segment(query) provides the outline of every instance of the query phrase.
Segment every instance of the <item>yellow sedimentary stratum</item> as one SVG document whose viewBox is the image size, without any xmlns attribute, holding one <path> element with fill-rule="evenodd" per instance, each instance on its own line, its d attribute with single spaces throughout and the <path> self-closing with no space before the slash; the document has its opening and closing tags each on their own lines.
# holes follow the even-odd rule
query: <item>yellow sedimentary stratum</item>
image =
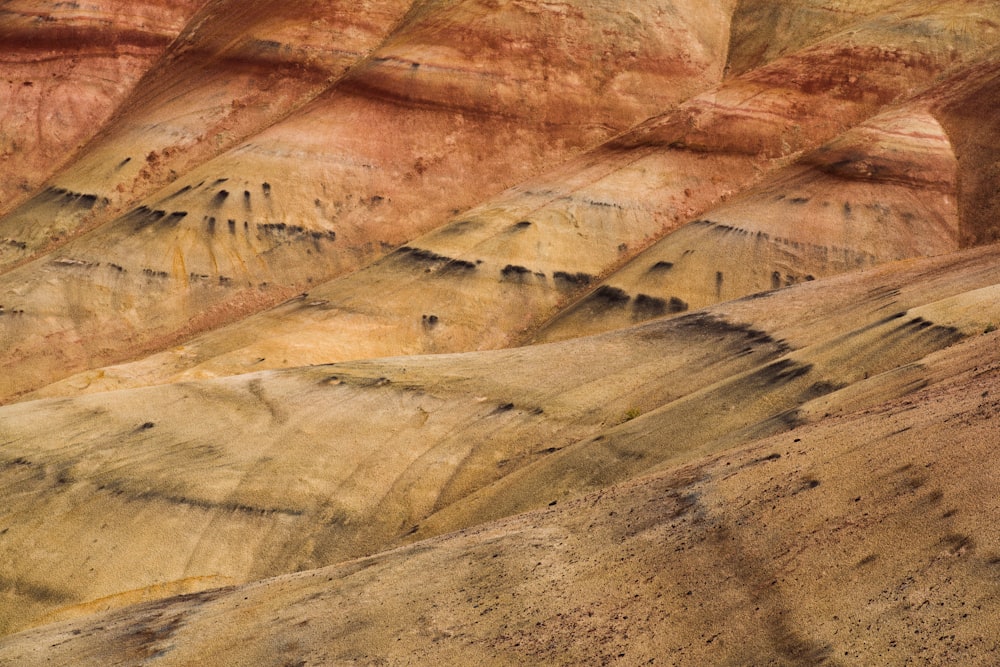
<svg viewBox="0 0 1000 667">
<path fill-rule="evenodd" d="M 0 157 L 7 170 L 0 203 L 0 664 L 890 664 L 991 664 L 998 632 L 996 472 L 1000 258 L 997 195 L 1000 7 L 970 1 L 652 0 L 633 3 L 456 0 L 336 2 L 47 3 L 18 0 L 0 9 L 0 32 L 12 45 L 0 61 Z"/>
</svg>

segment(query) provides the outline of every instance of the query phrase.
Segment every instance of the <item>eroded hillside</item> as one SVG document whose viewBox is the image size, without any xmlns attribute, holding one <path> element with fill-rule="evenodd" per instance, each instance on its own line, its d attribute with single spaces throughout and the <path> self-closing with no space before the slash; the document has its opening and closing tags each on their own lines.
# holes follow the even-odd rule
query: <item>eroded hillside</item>
<svg viewBox="0 0 1000 667">
<path fill-rule="evenodd" d="M 302 295 L 276 308 L 130 364 L 86 371 L 36 395 L 115 388 L 357 358 L 488 349 L 611 329 L 802 281 L 898 259 L 957 250 L 960 237 L 958 209 L 969 197 L 959 197 L 960 167 L 946 133 L 931 110 L 982 96 L 994 58 L 992 22 L 983 17 L 947 22 L 955 6 L 908 14 L 895 29 L 909 41 L 892 49 L 881 46 L 885 28 L 880 20 L 858 22 L 852 29 L 713 88 L 576 159 L 563 168 L 492 198 L 361 270 L 321 285 L 307 286 Z M 912 102 L 899 102 L 906 94 L 940 81 Z M 860 61 L 865 63 L 865 83 L 850 83 Z M 948 25 L 931 42 L 922 37 L 930 26 Z M 961 46 L 975 64 L 962 67 Z M 960 168 L 970 172 L 980 164 L 965 160 Z M 600 285 L 600 278 L 619 268 L 621 272 Z"/>
<path fill-rule="evenodd" d="M 995 217 L 1000 9 L 974 0 L 857 2 L 832 0 L 645 0 L 625 7 L 589 0 L 555 3 L 471 0 L 243 3 L 222 0 L 120 12 L 113 3 L 23 3 L 4 6 L 0 27 L 26 55 L 0 77 L 12 82 L 50 46 L 57 65 L 74 42 L 129 72 L 63 129 L 39 98 L 11 108 L 0 130 L 13 138 L 7 157 L 25 177 L 0 196 L 0 514 L 0 663 L 7 664 L 781 664 L 991 664 L 997 630 L 995 470 L 1000 264 Z M 140 40 L 146 50 L 115 60 Z"/>
<path fill-rule="evenodd" d="M 476 1 L 443 2 L 417 4 L 374 52 L 312 101 L 241 144 L 191 170 L 129 212 L 0 277 L 0 291 L 10 296 L 3 305 L 19 312 L 18 320 L 0 320 L 13 352 L 4 360 L 0 394 L 8 398 L 62 373 L 133 358 L 270 306 L 325 280 L 360 267 L 478 201 L 568 157 L 720 80 L 726 52 L 725 7 L 693 11 L 681 0 L 649 2 L 644 14 L 622 16 L 598 3 L 583 2 L 577 7 L 546 5 L 538 12 L 515 2 L 497 12 Z M 54 228 L 63 218 L 51 212 L 51 198 L 72 209 L 66 219 L 75 224 L 80 220 L 74 187 L 59 187 L 41 195 L 48 217 L 11 215 L 4 221 L 15 246 L 31 256 L 35 240 L 68 231 Z M 113 157 L 101 151 L 105 169 L 124 164 L 132 154 L 127 134 Z M 669 16 L 699 15 L 713 31 L 698 21 L 663 20 Z M 183 98 L 200 104 L 200 90 Z M 156 113 L 177 113 L 158 105 Z"/>
</svg>

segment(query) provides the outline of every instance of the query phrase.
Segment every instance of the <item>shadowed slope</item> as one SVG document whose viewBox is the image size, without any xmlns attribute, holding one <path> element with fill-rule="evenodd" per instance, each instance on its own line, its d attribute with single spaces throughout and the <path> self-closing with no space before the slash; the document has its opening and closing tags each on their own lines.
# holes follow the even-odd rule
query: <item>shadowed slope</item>
<svg viewBox="0 0 1000 667">
<path fill-rule="evenodd" d="M 738 75 L 806 46 L 811 42 L 868 17 L 886 12 L 891 12 L 904 3 L 899 0 L 840 0 L 836 3 L 825 0 L 795 0 L 780 2 L 769 0 L 739 0 L 733 15 L 733 28 L 730 38 L 730 49 L 726 69 L 728 75 Z"/>
<path fill-rule="evenodd" d="M 31 193 L 101 127 L 148 68 L 153 65 L 204 0 L 146 0 L 141 2 L 113 0 L 79 3 L 38 0 L 17 0 L 3 3 L 0 13 L 0 146 L 0 214 L 7 212 Z M 5 231 L 0 231 L 0 258 L 8 256 L 11 240 Z"/>
<path fill-rule="evenodd" d="M 53 376 L 136 356 L 279 302 L 313 284 L 353 269 L 433 226 L 435 222 L 559 161 L 720 79 L 727 37 L 727 2 L 681 11 L 691 0 L 657 0 L 624 14 L 601 3 L 533 6 L 512 3 L 500 11 L 479 0 L 422 3 L 390 40 L 335 87 L 278 124 L 188 174 L 129 213 L 48 255 L 0 277 L 5 308 L 24 312 L 18 319 L 0 318 L 0 331 L 10 350 L 0 374 L 0 393 L 7 396 L 50 381 Z M 682 18 L 690 14 L 702 17 L 691 24 Z"/>
<path fill-rule="evenodd" d="M 19 629 L 58 608 L 82 604 L 85 611 L 222 580 L 242 581 L 326 564 L 522 511 L 792 428 L 830 412 L 866 406 L 911 392 L 936 378 L 917 364 L 931 354 L 1000 321 L 998 248 L 987 249 L 814 283 L 621 332 L 546 346 L 472 354 L 360 362 L 13 405 L 0 410 L 3 539 L 5 628 Z"/>
<path fill-rule="evenodd" d="M 940 100 L 934 110 L 954 145 L 960 168 L 958 184 L 958 203 L 960 219 L 960 242 L 965 246 L 994 242 L 1000 239 L 1000 173 L 997 166 L 1000 162 L 999 120 L 993 110 L 1000 97 L 1000 68 L 984 65 L 972 70 L 964 81 L 959 94 Z"/>
<path fill-rule="evenodd" d="M 980 30 L 983 42 L 962 56 L 974 59 L 994 33 L 987 19 L 964 17 L 965 3 L 944 4 L 895 26 L 896 48 L 884 48 L 885 26 L 877 20 L 728 82 L 596 150 L 546 178 L 534 180 L 476 208 L 368 268 L 321 286 L 271 311 L 189 341 L 185 345 L 132 364 L 86 372 L 39 394 L 52 395 L 358 358 L 504 347 L 521 340 L 638 250 L 734 191 L 747 187 L 789 155 L 813 147 L 949 68 L 971 31 Z M 816 158 L 832 165 L 854 150 L 856 163 L 875 160 L 875 182 L 824 173 L 823 167 L 797 166 L 749 194 L 755 226 L 786 225 L 806 209 L 799 194 L 787 195 L 795 204 L 775 200 L 797 180 L 819 191 L 832 186 L 814 183 L 816 173 L 856 196 L 869 203 L 890 186 L 902 205 L 895 212 L 882 203 L 857 209 L 851 233 L 839 233 L 843 203 L 839 198 L 827 217 L 796 233 L 772 231 L 773 240 L 754 236 L 769 254 L 764 264 L 748 263 L 714 229 L 697 235 L 699 275 L 690 278 L 691 292 L 671 292 L 671 282 L 657 289 L 603 289 L 567 320 L 570 335 L 604 326 L 604 318 L 619 326 L 772 287 L 776 270 L 782 285 L 793 276 L 822 275 L 917 254 L 933 254 L 958 247 L 953 194 L 955 165 L 942 132 L 920 107 L 917 115 L 892 114 L 841 139 Z M 734 278 L 726 263 L 764 276 L 764 283 Z M 846 84 L 864 61 L 866 93 Z M 924 40 L 924 29 L 950 20 L 951 33 L 941 31 L 933 41 Z M 792 248 L 801 236 L 809 238 L 811 253 Z M 651 280 L 658 282 L 666 271 L 654 271 Z"/>
<path fill-rule="evenodd" d="M 334 567 L 145 605 L 14 635 L 0 642 L 0 658 L 26 665 L 46 662 L 112 665 L 147 659 L 160 666 L 222 661 L 261 665 L 388 660 L 449 664 L 575 663 L 676 664 L 905 664 L 916 654 L 932 664 L 992 665 L 999 609 L 996 571 L 1000 545 L 992 528 L 1000 518 L 994 499 L 1000 492 L 988 461 L 998 445 L 995 396 L 1000 390 L 998 365 L 977 361 L 996 347 L 994 335 L 936 354 L 928 366 L 942 381 L 907 398 L 750 443 L 729 452 L 546 509 Z"/>
</svg>

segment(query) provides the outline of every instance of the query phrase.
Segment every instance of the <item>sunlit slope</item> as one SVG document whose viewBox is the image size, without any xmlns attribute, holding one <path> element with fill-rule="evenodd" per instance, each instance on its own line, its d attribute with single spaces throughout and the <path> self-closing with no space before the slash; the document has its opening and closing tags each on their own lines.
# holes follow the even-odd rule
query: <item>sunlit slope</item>
<svg viewBox="0 0 1000 667">
<path fill-rule="evenodd" d="M 521 349 L 348 363 L 13 405 L 0 409 L 2 497 L 3 627 L 10 631 L 35 623 L 58 609 L 77 607 L 75 614 L 169 593 L 172 585 L 187 590 L 316 567 L 534 508 L 803 425 L 837 411 L 858 409 L 914 391 L 941 378 L 925 368 L 928 356 L 1000 323 L 1000 250 L 992 247 L 834 278 L 607 335 Z"/>
<path fill-rule="evenodd" d="M 989 464 L 998 445 L 997 417 L 1000 370 L 991 358 L 997 342 L 995 333 L 931 356 L 922 370 L 940 381 L 907 397 L 745 444 L 724 454 L 697 459 L 658 474 L 532 512 L 343 565 L 139 606 L 30 631 L 0 641 L 0 659 L 16 664 L 134 664 L 180 665 L 219 662 L 266 665 L 388 661 L 448 664 L 594 664 L 617 661 L 626 664 L 909 664 L 915 655 L 931 664 L 993 665 L 1000 612 L 996 571 L 1000 548 L 996 535 L 998 480 Z"/>
<path fill-rule="evenodd" d="M 0 373 L 0 395 L 9 396 L 78 370 L 134 357 L 278 303 L 316 283 L 361 266 L 460 211 L 716 82 L 721 77 L 728 31 L 725 3 L 688 11 L 686 0 L 649 2 L 626 14 L 600 3 L 530 7 L 513 3 L 500 10 L 474 0 L 441 2 L 422 4 L 381 48 L 329 91 L 279 123 L 189 173 L 124 216 L 0 278 L 4 308 L 18 317 L 0 317 L 0 333 L 9 348 Z"/>
<path fill-rule="evenodd" d="M 4 65 L 10 96 L 3 127 L 8 138 L 7 166 L 21 181 L 9 180 L 4 188 L 17 188 L 0 197 L 0 214 L 26 197 L 72 155 L 72 149 L 96 132 L 119 103 L 113 123 L 29 202 L 4 221 L 0 266 L 9 268 L 127 210 L 137 200 L 308 101 L 386 37 L 426 10 L 410 0 L 372 0 L 362 3 L 316 3 L 303 0 L 248 2 L 220 0 L 171 7 L 120 7 L 108 3 L 83 9 L 64 3 L 23 2 L 10 4 L 5 15 L 12 52 Z M 857 19 L 860 14 L 878 11 L 898 2 L 884 2 L 820 13 L 808 3 L 784 3 L 779 10 L 744 2 L 735 10 L 736 32 L 729 40 L 727 72 L 733 72 L 733 60 L 763 65 L 775 54 L 801 47 Z M 717 52 L 734 3 L 721 1 L 717 7 L 690 12 L 683 3 L 662 6 L 670 12 L 664 24 L 674 28 L 680 23 Z M 660 95 L 668 104 L 677 94 L 650 78 L 657 52 L 632 48 L 632 59 L 651 58 L 647 72 L 636 71 L 632 62 L 622 76 L 608 76 L 608 85 L 593 102 L 597 107 L 621 104 L 619 98 L 646 86 L 645 95 Z M 127 99 L 123 95 L 189 18 L 190 23 L 168 52 L 146 75 Z M 82 103 L 81 85 L 100 88 L 114 84 L 119 94 Z M 96 24 L 100 29 L 92 38 L 95 49 L 110 49 L 79 60 L 80 43 Z M 52 47 L 68 50 L 66 58 L 36 57 L 31 50 Z M 639 104 L 633 109 L 639 119 L 663 109 Z M 62 92 L 54 96 L 47 80 L 50 71 L 59 78 Z M 101 79 L 87 67 L 115 68 L 112 76 Z M 536 51 L 535 39 L 513 44 L 521 50 Z M 765 25 L 761 21 L 777 11 L 787 18 Z M 128 33 L 130 20 L 149 33 L 144 39 L 139 32 Z M 33 144 L 34 128 L 53 136 Z M 81 116 L 82 111 L 97 103 L 102 114 Z M 615 65 L 613 53 L 599 55 L 605 65 Z M 563 64 L 554 59 L 544 65 L 554 73 Z M 771 47 L 762 53 L 754 40 L 765 40 Z M 152 22 L 171 20 L 166 28 Z M 36 176 L 24 167 L 42 169 Z"/>
<path fill-rule="evenodd" d="M 100 0 L 84 3 L 37 0 L 13 0 L 0 6 L 0 165 L 0 214 L 5 213 L 30 194 L 104 124 L 147 69 L 153 66 L 204 0 L 146 0 L 142 1 Z M 20 249 L 21 240 L 0 230 L 0 258 Z"/>
<path fill-rule="evenodd" d="M 406 0 L 316 3 L 305 0 L 270 0 L 250 3 L 236 0 L 212 1 L 196 14 L 162 60 L 150 70 L 120 107 L 109 126 L 29 201 L 0 220 L 0 233 L 10 241 L 0 249 L 0 268 L 6 269 L 65 243 L 70 238 L 126 212 L 137 201 L 309 101 L 370 52 L 395 28 L 412 3 Z"/>
<path fill-rule="evenodd" d="M 426 521 L 417 534 L 434 534 L 540 506 L 550 498 L 598 488 L 701 454 L 738 446 L 748 441 L 815 421 L 840 411 L 857 409 L 919 389 L 934 380 L 922 365 L 925 358 L 966 338 L 994 330 L 1000 320 L 998 285 L 970 286 L 983 279 L 981 259 L 960 278 L 964 260 L 951 256 L 936 267 L 947 267 L 945 280 L 934 274 L 933 264 L 923 263 L 915 274 L 893 265 L 886 274 L 862 273 L 842 282 L 831 278 L 815 292 L 807 285 L 785 298 L 761 296 L 749 302 L 720 305 L 726 321 L 749 322 L 792 348 L 777 360 L 653 407 L 637 399 L 625 422 L 502 477 L 495 483 L 447 507 Z M 909 294 L 899 278 L 919 275 L 920 286 Z M 825 321 L 833 318 L 836 333 L 828 339 Z M 806 336 L 810 343 L 795 336 L 800 327 L 811 329 Z M 829 309 L 817 302 L 824 297 L 833 301 Z M 772 318 L 771 307 L 784 313 Z M 845 294 L 834 296 L 832 291 L 842 289 Z M 678 327 L 691 319 L 679 318 Z"/>
<path fill-rule="evenodd" d="M 920 105 L 914 113 L 892 112 L 846 134 L 808 161 L 786 169 L 731 204 L 718 205 L 720 198 L 750 187 L 791 156 L 812 148 L 934 80 L 961 56 L 977 60 L 995 32 L 987 19 L 964 20 L 957 2 L 893 25 L 896 46 L 887 47 L 885 21 L 873 21 L 728 82 L 586 155 L 562 169 L 518 187 L 463 214 L 363 270 L 320 286 L 307 286 L 307 294 L 263 314 L 207 334 L 136 363 L 85 372 L 39 394 L 55 395 L 356 358 L 505 347 L 530 338 L 536 329 L 657 238 L 700 214 L 711 217 L 740 205 L 757 227 L 771 229 L 770 235 L 732 235 L 740 245 L 753 238 L 770 253 L 763 259 L 736 253 L 720 223 L 690 239 L 687 229 L 667 237 L 664 247 L 688 243 L 660 264 L 641 255 L 642 277 L 660 284 L 681 255 L 702 269 L 685 293 L 664 282 L 658 289 L 605 287 L 564 323 L 571 335 L 610 328 L 601 317 L 619 326 L 814 277 L 918 254 L 936 254 L 957 248 L 956 161 L 943 131 Z M 800 190 L 841 188 L 845 192 L 832 208 L 789 189 L 799 180 Z M 929 25 L 951 25 L 930 41 L 923 37 Z M 805 217 L 813 223 L 793 233 L 780 231 Z M 849 83 L 861 61 L 865 66 L 864 82 Z M 981 40 L 971 47 L 967 35 L 977 29 Z M 742 280 L 728 265 L 753 276 Z M 854 216 L 845 231 L 843 215 Z"/>
<path fill-rule="evenodd" d="M 566 348 L 542 359 L 530 349 L 478 358 L 415 358 L 399 364 L 319 368 L 105 394 L 65 401 L 16 404 L 4 409 L 0 429 L 3 448 L 4 527 L 9 529 L 0 545 L 7 567 L 3 587 L 6 630 L 21 626 L 51 610 L 174 580 L 241 581 L 327 564 L 376 550 L 404 536 L 448 496 L 459 498 L 477 485 L 620 421 L 641 394 L 654 403 L 748 369 L 761 360 L 775 358 L 782 346 L 762 336 L 760 352 L 744 355 L 748 334 L 738 327 L 715 334 L 710 320 L 704 333 L 696 323 L 671 335 L 670 355 L 655 340 L 624 345 L 612 340 L 590 342 L 587 353 L 598 359 L 584 376 L 568 361 L 582 350 Z M 86 430 L 67 447 L 63 431 L 72 423 Z M 652 363 L 643 369 L 634 355 L 637 351 Z M 663 376 L 676 379 L 665 396 Z"/>
</svg>

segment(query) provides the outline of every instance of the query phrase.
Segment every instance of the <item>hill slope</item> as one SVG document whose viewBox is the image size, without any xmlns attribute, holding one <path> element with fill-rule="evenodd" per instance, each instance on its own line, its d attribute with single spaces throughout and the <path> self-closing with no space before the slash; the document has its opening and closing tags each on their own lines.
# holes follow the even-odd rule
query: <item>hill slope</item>
<svg viewBox="0 0 1000 667">
<path fill-rule="evenodd" d="M 995 334 L 932 357 L 927 368 L 946 378 L 914 395 L 739 446 L 722 455 L 696 459 L 675 469 L 534 512 L 330 568 L 158 602 L 17 635 L 0 644 L 0 656 L 18 664 L 41 664 L 47 660 L 88 664 L 190 664 L 208 659 L 264 664 L 366 661 L 508 664 L 512 662 L 657 664 L 691 665 L 726 662 L 782 664 L 901 664 L 915 656 L 933 663 L 990 664 L 997 648 L 992 633 L 997 615 L 996 564 L 1000 548 L 990 528 L 998 518 L 995 504 L 981 501 L 996 494 L 996 476 L 983 464 L 997 444 L 995 395 L 999 388 L 996 362 L 984 365 L 976 359 L 996 346 Z"/>
<path fill-rule="evenodd" d="M 5 45 L 0 61 L 0 165 L 5 176 L 0 183 L 0 214 L 6 213 L 37 188 L 106 122 L 141 78 L 157 61 L 204 0 L 122 2 L 111 0 L 82 3 L 38 0 L 15 0 L 0 7 L 0 40 Z M 1 257 L 12 249 L 3 247 Z"/>
<path fill-rule="evenodd" d="M 968 78 L 985 76 L 997 56 L 984 52 L 993 32 L 987 19 L 954 21 L 931 42 L 922 38 L 928 27 L 953 17 L 954 6 L 914 14 L 893 27 L 907 46 L 884 50 L 885 27 L 881 21 L 860 22 L 850 30 L 720 85 L 571 162 L 563 168 L 493 198 L 364 269 L 324 284 L 307 286 L 307 294 L 274 309 L 134 363 L 85 372 L 38 395 L 88 391 L 357 358 L 495 348 L 526 342 L 550 319 L 592 289 L 599 288 L 541 334 L 552 339 L 605 330 L 804 280 L 911 256 L 939 254 L 959 248 L 957 185 L 985 162 L 965 161 L 960 170 L 945 131 L 927 108 L 933 99 L 977 99 L 985 93 Z M 955 70 L 924 97 L 874 119 L 761 182 L 762 176 L 940 76 L 965 56 L 976 64 Z M 844 86 L 863 61 L 866 93 Z M 625 264 L 634 259 L 605 285 L 597 286 L 600 277 Z M 636 258 L 637 252 L 661 237 L 660 243 Z M 700 216 L 702 224 L 681 225 Z"/>
<path fill-rule="evenodd" d="M 64 399 L 20 403 L 0 409 L 4 487 L 11 490 L 4 512 L 6 626 L 13 630 L 55 608 L 106 598 L 112 606 L 182 585 L 196 588 L 321 566 L 530 509 L 787 430 L 839 410 L 871 406 L 939 379 L 921 366 L 923 358 L 999 323 L 997 249 L 992 248 L 814 283 L 671 320 L 558 344 L 485 353 L 347 363 Z"/>
<path fill-rule="evenodd" d="M 719 80 L 724 65 L 727 21 L 722 8 L 682 11 L 687 0 L 649 2 L 640 13 L 617 14 L 600 3 L 583 2 L 572 9 L 552 4 L 537 12 L 513 3 L 501 12 L 473 0 L 456 2 L 420 2 L 379 48 L 312 101 L 228 151 L 188 172 L 129 212 L 0 277 L 5 308 L 20 311 L 17 321 L 0 317 L 0 329 L 13 353 L 4 358 L 0 396 L 10 397 L 61 373 L 132 358 L 276 304 L 314 284 L 355 269 L 437 224 L 439 220 L 552 165 Z M 13 216 L 0 221 L 0 229 L 26 230 L 36 239 L 53 232 L 60 218 L 45 208 L 47 222 Z M 154 112 L 172 117 L 181 101 L 190 105 L 185 113 L 201 113 L 199 87 Z M 134 151 L 126 132 L 112 159 L 104 149 L 96 153 L 106 169 Z M 670 17 L 697 16 L 704 22 L 660 18 L 669 11 Z M 30 238 L 20 242 L 29 254 L 35 249 Z M 41 193 L 65 201 L 66 193 Z"/>
<path fill-rule="evenodd" d="M 60 71 L 83 87 L 119 53 L 120 78 L 84 101 L 65 131 L 40 98 L 18 97 L 0 128 L 4 140 L 38 129 L 6 157 L 24 174 L 13 198 L 0 195 L 0 489 L 0 663 L 25 664 L 693 664 L 991 664 L 996 648 L 996 473 L 1000 245 L 996 245 L 1000 9 L 974 0 L 645 0 L 635 3 L 457 0 L 147 4 L 18 2 L 0 10 L 0 32 L 17 46 L 6 81 Z M 66 67 L 77 41 L 96 69 Z"/>
</svg>

